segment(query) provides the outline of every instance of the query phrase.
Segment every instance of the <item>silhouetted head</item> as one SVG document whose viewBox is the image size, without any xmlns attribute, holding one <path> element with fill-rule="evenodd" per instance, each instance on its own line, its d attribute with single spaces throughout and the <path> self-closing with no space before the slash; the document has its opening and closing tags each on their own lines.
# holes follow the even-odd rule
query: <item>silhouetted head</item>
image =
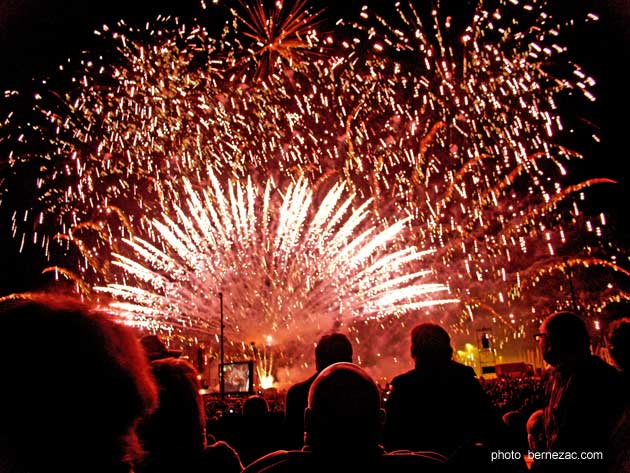
<svg viewBox="0 0 630 473">
<path fill-rule="evenodd" d="M 249 418 L 259 418 L 263 417 L 268 414 L 268 405 L 266 400 L 262 396 L 258 395 L 250 395 L 244 402 L 242 408 L 242 412 L 244 417 Z"/>
<path fill-rule="evenodd" d="M 161 338 L 157 335 L 145 335 L 139 340 L 149 360 L 152 361 L 170 357 L 179 358 L 182 352 L 179 350 L 173 350 L 169 349 Z"/>
<path fill-rule="evenodd" d="M 129 329 L 114 322 L 110 316 L 93 311 L 88 307 L 72 299 L 34 294 L 29 300 L 10 301 L 0 305 L 0 333 L 4 334 L 0 348 L 0 369 L 3 387 L 0 391 L 0 458 L 14 464 L 12 471 L 39 471 L 93 472 L 118 471 L 141 454 L 135 430 L 137 421 L 156 405 L 156 388 L 143 352 L 137 339 Z"/>
<path fill-rule="evenodd" d="M 586 325 L 582 319 L 574 313 L 564 311 L 554 313 L 548 316 L 541 326 L 540 331 L 537 335 L 543 357 L 548 364 L 555 367 L 566 363 L 572 360 L 576 360 L 586 357 L 590 352 L 590 337 Z"/>
<path fill-rule="evenodd" d="M 384 411 L 381 407 L 379 390 L 375 382 L 366 372 L 356 365 L 342 362 L 333 364 L 321 372 L 310 387 L 308 399 L 308 407 L 305 412 L 306 443 L 316 452 L 328 453 L 347 450 L 369 450 L 377 447 L 380 433 L 384 420 Z"/>
<path fill-rule="evenodd" d="M 205 446 L 205 416 L 203 400 L 200 393 L 200 385 L 197 371 L 191 363 L 183 359 L 168 357 L 151 362 L 151 369 L 158 387 L 158 407 L 153 414 L 143 420 L 138 429 L 139 436 L 148 453 L 143 463 L 145 468 L 149 465 L 159 465 L 166 470 L 201 452 Z"/>
<path fill-rule="evenodd" d="M 330 333 L 322 336 L 318 342 L 315 350 L 316 364 L 316 368 L 318 372 L 334 363 L 343 362 L 352 363 L 353 351 L 351 343 L 347 336 L 341 333 Z"/>
<path fill-rule="evenodd" d="M 417 325 L 412 329 L 411 336 L 411 354 L 417 364 L 420 362 L 426 362 L 441 363 L 449 361 L 452 357 L 453 351 L 449 334 L 441 326 L 430 323 L 422 323 Z"/>
<path fill-rule="evenodd" d="M 515 429 L 521 428 L 525 426 L 525 421 L 520 411 L 515 410 L 511 410 L 502 415 L 502 419 L 505 424 L 510 428 Z"/>
<path fill-rule="evenodd" d="M 612 323 L 609 330 L 609 343 L 610 353 L 614 361 L 618 368 L 626 372 L 630 372 L 630 318 L 623 318 Z"/>
<path fill-rule="evenodd" d="M 542 409 L 538 409 L 531 414 L 526 424 L 526 428 L 529 446 L 532 451 L 541 451 L 545 450 L 544 435 L 544 417 Z"/>
</svg>

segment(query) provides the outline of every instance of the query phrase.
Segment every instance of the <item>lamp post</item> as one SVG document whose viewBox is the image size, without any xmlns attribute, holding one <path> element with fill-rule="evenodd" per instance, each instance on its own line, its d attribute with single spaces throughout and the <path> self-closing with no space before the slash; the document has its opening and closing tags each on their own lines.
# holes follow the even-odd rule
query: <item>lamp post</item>
<svg viewBox="0 0 630 473">
<path fill-rule="evenodd" d="M 224 377 L 224 324 L 223 301 L 223 296 L 222 292 L 219 292 L 220 312 L 220 395 L 221 399 L 224 399 L 225 388 Z"/>
</svg>

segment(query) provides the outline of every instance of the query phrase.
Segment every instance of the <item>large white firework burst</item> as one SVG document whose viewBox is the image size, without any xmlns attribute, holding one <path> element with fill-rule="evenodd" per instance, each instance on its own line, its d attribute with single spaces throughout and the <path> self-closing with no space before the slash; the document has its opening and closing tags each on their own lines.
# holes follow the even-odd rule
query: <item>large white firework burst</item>
<svg viewBox="0 0 630 473">
<path fill-rule="evenodd" d="M 250 178 L 245 184 L 234 181 L 222 186 L 216 177 L 210 173 L 208 187 L 196 190 L 189 181 L 184 181 L 181 201 L 173 205 L 172 211 L 151 221 L 152 241 L 138 237 L 127 238 L 124 253 L 114 255 L 114 266 L 122 270 L 122 282 L 96 288 L 116 299 L 111 306 L 129 315 L 133 322 L 156 329 L 175 329 L 184 333 L 216 333 L 220 315 L 219 292 L 223 297 L 226 328 L 232 340 L 259 341 L 269 334 L 279 343 L 333 328 L 351 319 L 379 318 L 457 300 L 444 295 L 449 289 L 440 283 L 427 283 L 432 271 L 421 269 L 421 260 L 430 252 L 400 243 L 408 222 L 404 219 L 382 227 L 371 220 L 370 199 L 355 207 L 355 195 L 346 195 L 344 184 L 336 183 L 318 203 L 310 183 L 303 177 L 291 183 L 282 195 L 271 180 L 259 188 Z"/>
</svg>

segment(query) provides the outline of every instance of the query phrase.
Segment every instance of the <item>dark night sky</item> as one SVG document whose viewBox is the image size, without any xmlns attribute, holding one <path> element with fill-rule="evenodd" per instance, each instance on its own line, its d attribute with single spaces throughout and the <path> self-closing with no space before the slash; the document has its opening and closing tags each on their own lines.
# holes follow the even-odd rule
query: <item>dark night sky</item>
<svg viewBox="0 0 630 473">
<path fill-rule="evenodd" d="M 123 17 L 130 22 L 153 19 L 158 13 L 185 15 L 199 12 L 199 0 L 154 0 L 150 2 L 127 0 L 111 0 L 107 2 L 90 2 L 82 0 L 0 0 L 0 62 L 2 66 L 0 77 L 0 89 L 20 88 L 34 77 L 40 77 L 70 56 L 90 47 L 94 39 L 93 31 L 105 23 L 111 24 Z M 628 78 L 627 67 L 630 49 L 630 0 L 579 1 L 557 0 L 555 8 L 599 11 L 602 19 L 598 26 L 587 30 L 579 28 L 570 46 L 577 61 L 599 81 L 596 91 L 598 102 L 584 115 L 601 128 L 602 144 L 589 150 L 581 172 L 590 177 L 612 177 L 622 182 L 617 188 L 604 190 L 599 197 L 603 207 L 608 208 L 625 242 L 630 233 L 624 206 L 630 201 L 627 167 L 629 157 L 627 141 L 628 105 Z M 43 262 L 32 255 L 17 255 L 18 243 L 10 238 L 9 221 L 0 221 L 0 242 L 3 251 L 0 260 L 0 295 L 31 288 Z M 310 4 L 318 6 L 328 5 L 334 16 L 354 14 L 365 1 L 351 0 L 311 0 Z M 462 0 L 451 0 L 450 4 L 463 3 Z M 224 5 L 228 0 L 220 0 Z"/>
</svg>

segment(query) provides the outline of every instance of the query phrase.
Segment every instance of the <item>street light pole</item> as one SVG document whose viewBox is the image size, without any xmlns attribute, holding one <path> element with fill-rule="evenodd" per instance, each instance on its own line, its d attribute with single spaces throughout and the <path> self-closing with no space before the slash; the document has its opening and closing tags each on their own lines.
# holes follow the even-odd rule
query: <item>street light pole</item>
<svg viewBox="0 0 630 473">
<path fill-rule="evenodd" d="M 222 292 L 219 292 L 220 312 L 220 393 L 221 399 L 224 399 L 225 388 L 224 377 L 224 323 L 223 300 L 223 296 Z"/>
</svg>

